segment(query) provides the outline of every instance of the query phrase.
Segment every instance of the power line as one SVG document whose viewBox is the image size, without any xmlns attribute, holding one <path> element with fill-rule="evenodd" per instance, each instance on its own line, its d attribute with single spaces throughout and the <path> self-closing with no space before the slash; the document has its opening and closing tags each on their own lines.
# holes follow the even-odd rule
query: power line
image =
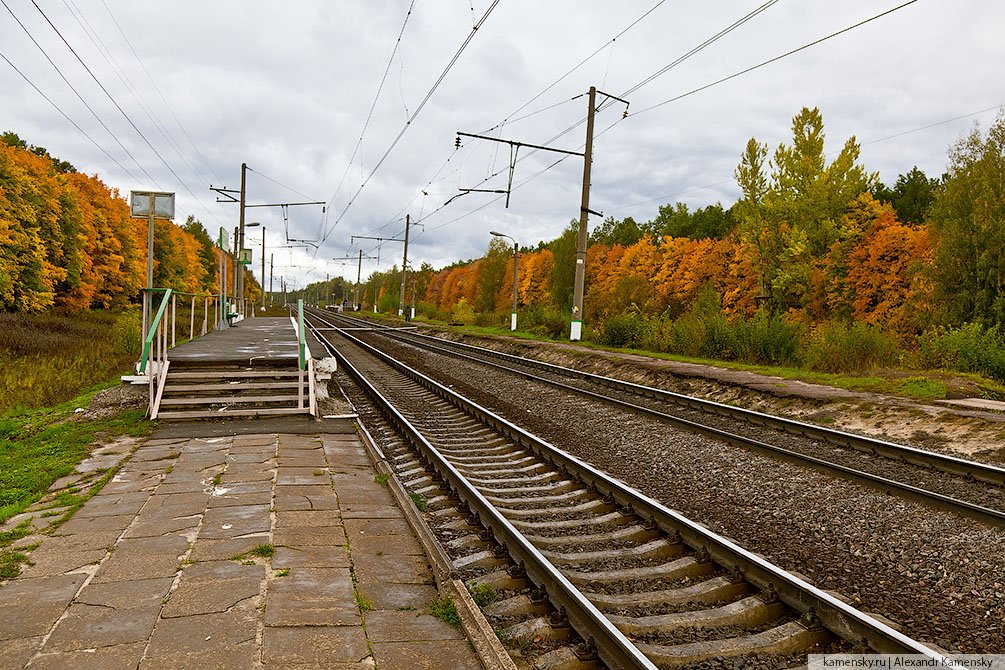
<svg viewBox="0 0 1005 670">
<path fill-rule="evenodd" d="M 131 80 L 97 32 L 72 0 L 62 0 L 64 5 L 88 39 L 105 61 L 109 67 L 133 98 L 149 120 L 187 166 L 198 177 L 198 171 L 164 124 Z"/>
<path fill-rule="evenodd" d="M 382 77 L 369 110 L 359 137 L 343 174 L 335 191 L 333 199 L 341 189 L 343 183 L 352 166 L 353 162 L 359 150 L 371 119 L 383 87 L 392 64 L 401 42 L 402 37 L 417 0 L 412 0 L 407 11 L 403 22 Z"/>
<path fill-rule="evenodd" d="M 157 186 L 157 182 L 145 169 L 125 146 L 118 137 L 104 122 L 71 83 L 41 45 L 7 4 L 5 0 L 0 1 L 29 38 L 35 45 L 65 83 L 97 121 L 116 142 L 124 152 L 148 178 Z M 32 82 L 32 86 L 41 92 Z"/>
<path fill-rule="evenodd" d="M 152 76 L 137 52 L 129 40 L 125 32 L 108 6 L 105 0 L 101 0 L 102 4 L 106 10 L 123 39 L 149 80 L 161 101 L 168 110 L 196 153 L 204 165 L 217 182 L 221 181 L 207 160 L 203 155 L 178 118 L 170 104 L 161 91 L 156 81 Z"/>
<path fill-rule="evenodd" d="M 131 178 L 135 181 L 139 180 L 112 155 L 100 145 L 43 92 L 0 51 L 0 58 L 2 58 L 37 92 L 58 112 L 86 138 L 97 148 L 110 159 Z"/>
<path fill-rule="evenodd" d="M 39 6 L 35 0 L 31 0 L 31 2 L 72 53 L 117 109 L 180 184 L 189 194 L 192 198 L 202 206 L 211 217 L 216 218 L 175 171 L 117 102 L 79 55 L 45 13 Z"/>
<path fill-rule="evenodd" d="M 619 38 L 623 36 L 640 23 L 666 2 L 666 0 L 660 0 L 627 26 L 598 48 L 512 112 L 495 125 L 485 130 L 480 134 L 488 134 L 492 131 L 549 110 L 581 97 L 577 96 L 545 107 L 517 118 L 510 118 L 522 111 L 604 50 L 610 46 Z M 423 191 L 427 190 L 443 170 L 452 160 L 457 152 L 452 152 L 441 167 L 427 183 Z M 416 195 L 394 215 L 390 221 L 371 232 L 382 230 L 395 221 L 418 196 Z M 504 170 L 499 170 L 489 175 L 478 184 L 484 184 L 492 178 L 501 174 Z M 441 205 L 422 220 L 441 210 L 445 205 Z M 568 132 L 577 126 L 573 126 Z"/>
<path fill-rule="evenodd" d="M 769 0 L 743 17 L 714 35 L 654 73 L 622 93 L 622 98 L 630 95 L 690 58 L 743 25 L 778 2 L 780 0 Z"/>
<path fill-rule="evenodd" d="M 346 206 L 322 237 L 320 241 L 324 242 L 348 211 L 355 200 L 378 170 L 442 82 L 473 38 L 477 31 L 481 27 L 498 4 L 500 0 L 494 0 L 472 29 L 433 85 L 405 123 L 391 144 L 352 197 Z"/>
<path fill-rule="evenodd" d="M 501 122 L 486 130 L 481 134 L 487 134 L 491 131 L 510 123 L 514 123 L 533 114 L 510 120 L 512 116 L 520 112 L 588 62 L 645 19 L 667 1 L 661 0 L 609 40 L 558 78 L 529 100 L 505 117 Z"/>
<path fill-rule="evenodd" d="M 595 138 L 604 134 L 626 118 L 630 118 L 701 91 L 730 80 L 791 55 L 797 53 L 822 42 L 847 32 L 912 4 L 918 0 L 909 0 L 909 1 L 836 32 L 763 62 L 711 83 L 665 101 L 630 114 L 626 117 L 620 118 L 603 130 L 596 134 Z M 564 156 L 542 170 L 512 188 L 514 190 L 552 169 L 565 160 L 568 156 Z M 430 232 L 455 222 L 481 210 L 483 206 L 442 224 L 427 228 Z M 583 123 L 585 119 L 571 126 L 544 143 L 549 144 L 567 134 Z M 426 216 L 431 216 L 447 205 L 449 201 Z M 504 196 L 500 196 L 490 200 L 486 205 L 495 202 Z M 524 158 L 529 157 L 534 151 L 526 153 Z M 598 110 L 603 107 L 603 103 L 598 106 Z M 774 3 L 767 3 L 768 7 Z M 637 86 L 631 90 L 637 90 Z"/>
<path fill-rule="evenodd" d="M 795 54 L 883 17 L 917 2 L 919 0 L 907 0 L 909 1 L 864 20 L 799 47 L 715 81 L 632 113 L 628 116 L 633 117 L 671 103 L 738 77 Z"/>
<path fill-rule="evenodd" d="M 303 193 L 266 175 L 259 171 L 247 166 L 246 169 L 275 184 L 306 198 L 310 198 L 314 196 L 311 196 Z"/>
</svg>

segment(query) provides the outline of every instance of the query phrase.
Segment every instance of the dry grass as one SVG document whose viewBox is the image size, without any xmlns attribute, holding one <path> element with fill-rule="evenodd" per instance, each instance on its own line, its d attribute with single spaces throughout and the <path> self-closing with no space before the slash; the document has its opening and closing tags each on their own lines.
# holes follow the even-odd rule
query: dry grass
<svg viewBox="0 0 1005 670">
<path fill-rule="evenodd" d="M 16 408 L 24 410 L 56 405 L 74 397 L 82 390 L 104 381 L 116 374 L 126 372 L 139 355 L 139 312 L 88 311 L 75 315 L 0 313 L 0 414 Z"/>
</svg>

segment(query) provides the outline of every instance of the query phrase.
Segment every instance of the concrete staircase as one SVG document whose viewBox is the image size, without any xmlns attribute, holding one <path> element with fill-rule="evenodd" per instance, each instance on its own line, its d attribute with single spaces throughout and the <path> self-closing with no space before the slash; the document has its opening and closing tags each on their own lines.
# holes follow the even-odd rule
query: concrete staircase
<svg viewBox="0 0 1005 670">
<path fill-rule="evenodd" d="M 174 420 L 187 420 L 232 417 L 258 417 L 312 413 L 314 394 L 312 364 L 304 371 L 299 371 L 295 365 L 290 366 L 258 366 L 254 367 L 218 366 L 210 368 L 174 367 L 169 368 L 162 394 L 152 413 L 152 418 Z"/>
</svg>

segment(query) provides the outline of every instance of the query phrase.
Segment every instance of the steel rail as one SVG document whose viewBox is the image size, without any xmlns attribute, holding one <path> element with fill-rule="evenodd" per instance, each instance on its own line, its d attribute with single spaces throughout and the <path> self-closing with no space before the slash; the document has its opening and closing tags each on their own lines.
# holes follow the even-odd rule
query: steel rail
<svg viewBox="0 0 1005 670">
<path fill-rule="evenodd" d="M 459 342 L 455 342 L 416 332 L 409 332 L 408 335 L 510 361 L 520 365 L 542 369 L 558 374 L 583 378 L 593 382 L 628 392 L 670 401 L 690 408 L 733 418 L 739 418 L 755 424 L 783 430 L 789 433 L 813 438 L 924 467 L 933 467 L 947 473 L 974 479 L 998 486 L 1005 486 L 1005 468 L 869 437 L 854 434 L 707 400 L 582 371 Z M 384 331 L 399 331 L 385 326 Z"/>
<path fill-rule="evenodd" d="M 567 617 L 571 626 L 587 640 L 595 643 L 599 656 L 612 668 L 641 668 L 647 670 L 658 670 L 656 666 L 562 574 L 462 475 L 440 453 L 352 364 L 340 351 L 328 342 L 320 332 L 315 331 L 315 335 L 326 348 L 339 359 L 343 367 L 378 405 L 392 423 L 428 461 L 450 488 L 493 533 L 496 539 L 509 553 L 536 585 L 543 588 L 552 604 Z M 375 353 L 370 346 L 348 335 L 342 334 L 355 344 Z"/>
<path fill-rule="evenodd" d="M 852 607 L 833 596 L 702 526 L 573 456 L 529 433 L 507 420 L 480 406 L 344 331 L 342 336 L 390 365 L 445 400 L 532 451 L 545 461 L 564 468 L 575 478 L 590 485 L 633 513 L 650 521 L 670 536 L 677 536 L 694 550 L 707 552 L 717 564 L 737 570 L 752 584 L 762 590 L 777 593 L 779 600 L 801 613 L 817 620 L 826 628 L 844 639 L 857 643 L 863 643 L 879 653 L 903 653 L 923 655 L 941 664 L 949 662 L 945 656 Z M 430 451 L 438 454 L 429 444 Z"/>
<path fill-rule="evenodd" d="M 993 509 L 864 471 L 831 462 L 795 451 L 678 417 L 650 408 L 543 377 L 536 376 L 476 357 L 454 351 L 439 345 L 444 340 L 419 335 L 424 338 L 438 340 L 438 345 L 423 341 L 422 346 L 451 356 L 455 356 L 493 367 L 597 400 L 673 423 L 693 432 L 700 433 L 738 447 L 750 449 L 800 465 L 808 466 L 831 475 L 841 477 L 886 493 L 895 494 L 907 499 L 962 515 L 990 525 L 1005 527 L 1005 511 Z M 522 363 L 527 360 L 507 354 L 501 354 L 518 360 Z M 485 353 L 492 351 L 471 347 Z M 458 343 L 450 343 L 465 347 L 471 346 Z M 659 391 L 648 387 L 638 387 L 643 389 Z M 573 373 L 577 371 L 561 368 Z"/>
</svg>

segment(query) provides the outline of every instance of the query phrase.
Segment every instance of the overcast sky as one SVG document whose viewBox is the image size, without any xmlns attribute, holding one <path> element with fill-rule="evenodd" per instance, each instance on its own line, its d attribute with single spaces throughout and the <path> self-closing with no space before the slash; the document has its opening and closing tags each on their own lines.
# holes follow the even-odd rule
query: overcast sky
<svg viewBox="0 0 1005 670">
<path fill-rule="evenodd" d="M 10 130 L 126 194 L 131 190 L 153 189 L 177 192 L 177 222 L 192 214 L 213 232 L 237 222 L 237 205 L 217 203 L 209 185 L 237 188 L 246 162 L 248 203 L 323 201 L 329 206 L 290 206 L 285 225 L 281 208 L 250 209 L 247 220 L 265 224 L 267 254 L 275 253 L 276 273 L 301 286 L 331 273 L 355 280 L 355 262 L 343 266 L 331 259 L 377 252 L 374 241 L 350 242 L 350 235 L 402 237 L 405 213 L 424 225 L 412 229 L 408 259 L 438 266 L 483 255 L 493 230 L 509 234 L 525 246 L 557 237 L 579 210 L 583 159 L 554 153 L 519 150 L 508 209 L 502 195 L 470 192 L 442 206 L 462 188 L 506 189 L 511 149 L 504 144 L 468 138 L 455 150 L 457 130 L 581 152 L 585 140 L 586 92 L 591 85 L 631 103 L 606 105 L 597 116 L 590 208 L 609 216 L 651 220 L 661 204 L 681 201 L 694 208 L 719 202 L 728 207 L 739 195 L 732 173 L 750 136 L 774 146 L 791 140 L 791 118 L 804 106 L 821 108 L 830 152 L 836 152 L 852 134 L 862 143 L 862 163 L 889 184 L 915 164 L 932 177 L 944 172 L 948 147 L 978 122 L 987 129 L 1003 101 L 1005 3 L 988 0 L 922 0 L 775 63 L 666 104 L 659 104 L 892 9 L 904 0 L 720 0 L 634 0 L 414 0 L 201 1 L 33 0 L 2 0 L 0 35 L 0 60 L 0 130 Z M 760 7 L 764 11 L 635 91 L 637 85 Z M 363 267 L 364 273 L 401 263 L 401 244 L 387 242 Z M 261 227 L 249 232 L 255 268 L 260 267 Z M 311 240 L 316 246 L 287 249 L 287 238 Z"/>
</svg>

